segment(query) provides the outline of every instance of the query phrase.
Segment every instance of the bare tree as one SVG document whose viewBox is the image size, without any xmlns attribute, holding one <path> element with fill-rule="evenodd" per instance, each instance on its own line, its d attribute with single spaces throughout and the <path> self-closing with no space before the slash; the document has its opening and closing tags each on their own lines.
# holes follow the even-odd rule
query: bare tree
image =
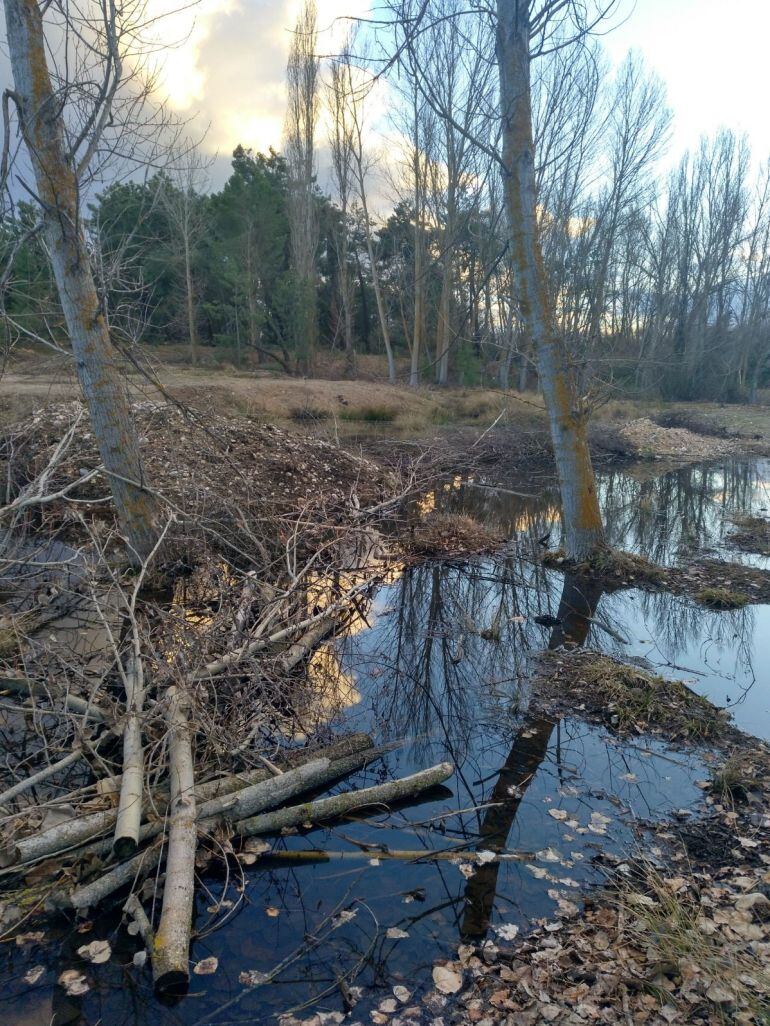
<svg viewBox="0 0 770 1026">
<path fill-rule="evenodd" d="M 5 0 L 7 37 L 15 88 L 12 94 L 18 116 L 18 123 L 32 166 L 34 185 L 26 185 L 40 207 L 42 226 L 81 386 L 89 409 L 95 435 L 125 535 L 137 562 L 152 550 L 157 536 L 155 499 L 145 485 L 139 447 L 118 351 L 113 346 L 90 264 L 81 214 L 81 196 L 96 161 L 106 154 L 119 155 L 120 137 L 115 125 L 126 126 L 143 102 L 141 87 L 121 104 L 120 90 L 124 80 L 124 62 L 130 47 L 135 55 L 141 28 L 141 8 L 109 4 L 95 11 L 92 20 L 80 10 L 76 15 L 65 5 L 47 5 L 50 34 L 65 38 L 62 69 L 54 67 L 55 86 L 46 56 L 47 40 L 43 9 L 33 0 Z M 82 43 L 73 55 L 71 38 Z"/>
<path fill-rule="evenodd" d="M 353 307 L 352 282 L 349 264 L 349 229 L 350 207 L 356 173 L 354 167 L 356 144 L 356 123 L 352 106 L 355 102 L 351 72 L 350 45 L 347 40 L 342 49 L 339 60 L 332 60 L 330 67 L 330 76 L 327 88 L 329 106 L 331 115 L 330 140 L 333 178 L 340 210 L 340 226 L 335 239 L 336 244 L 340 294 L 343 316 L 345 352 L 348 371 L 351 375 L 355 373 L 355 353 L 353 333 Z"/>
<path fill-rule="evenodd" d="M 588 411 L 579 397 L 569 352 L 557 328 L 538 227 L 530 63 L 533 51 L 541 53 L 556 43 L 559 32 L 580 36 L 589 30 L 582 9 L 567 0 L 552 0 L 538 5 L 531 0 L 497 0 L 497 50 L 500 85 L 500 104 L 505 200 L 521 315 L 534 345 L 541 387 L 548 412 L 562 501 L 566 553 L 573 559 L 587 558 L 604 543 L 604 532 L 587 435 Z"/>
<path fill-rule="evenodd" d="M 318 333 L 316 290 L 316 258 L 319 230 L 315 186 L 316 157 L 315 134 L 318 112 L 318 87 L 320 62 L 316 54 L 317 43 L 316 8 L 314 0 L 305 0 L 296 25 L 287 66 L 288 96 L 285 132 L 285 153 L 289 176 L 288 204 L 291 254 L 297 289 L 295 335 L 299 365 L 306 374 L 312 369 Z"/>
<path fill-rule="evenodd" d="M 206 217 L 201 194 L 205 188 L 205 170 L 211 164 L 189 144 L 185 148 L 187 152 L 185 159 L 163 184 L 160 190 L 161 202 L 175 234 L 181 251 L 182 267 L 186 304 L 187 325 L 191 362 L 194 366 L 198 360 L 197 305 L 193 266 L 195 249 L 205 231 Z"/>
<path fill-rule="evenodd" d="M 371 164 L 365 152 L 364 141 L 365 121 L 364 104 L 369 86 L 365 80 L 357 81 L 356 70 L 349 44 L 343 48 L 336 66 L 346 110 L 346 122 L 350 132 L 349 147 L 353 189 L 360 205 L 369 267 L 377 308 L 381 335 L 386 354 L 389 380 L 393 385 L 396 380 L 396 370 L 386 304 L 381 285 L 372 229 L 372 218 L 369 210 L 367 181 Z"/>
</svg>

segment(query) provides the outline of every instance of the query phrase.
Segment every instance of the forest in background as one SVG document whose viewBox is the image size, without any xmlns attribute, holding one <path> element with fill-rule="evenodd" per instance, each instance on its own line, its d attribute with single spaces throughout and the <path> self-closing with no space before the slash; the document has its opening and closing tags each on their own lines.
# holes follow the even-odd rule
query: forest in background
<svg viewBox="0 0 770 1026">
<path fill-rule="evenodd" d="M 312 4 L 298 26 L 287 69 L 288 106 L 284 152 L 260 153 L 238 144 L 229 178 L 219 191 L 207 190 L 206 161 L 197 151 L 168 168 L 99 183 L 83 215 L 98 291 L 114 340 L 122 344 L 185 345 L 193 363 L 224 357 L 233 364 L 311 376 L 328 364 L 328 354 L 344 355 L 346 372 L 355 378 L 360 354 L 387 357 L 389 379 L 418 384 L 496 385 L 524 390 L 538 386 L 533 348 L 521 316 L 504 207 L 502 169 L 495 156 L 499 132 L 494 36 L 485 20 L 462 12 L 456 0 L 441 0 L 444 14 L 413 39 L 405 35 L 387 74 L 390 128 L 401 145 L 385 157 L 369 118 L 375 60 L 353 37 L 333 60 L 321 61 Z M 532 84 L 539 228 L 553 309 L 582 391 L 650 397 L 754 401 L 770 370 L 770 181 L 766 164 L 757 170 L 746 141 L 725 129 L 683 157 L 673 172 L 660 172 L 671 121 L 663 87 L 632 54 L 620 68 L 611 70 L 596 39 L 539 55 Z M 3 266 L 16 254 L 3 292 L 6 345 L 53 339 L 66 348 L 67 335 L 43 235 L 33 231 L 35 206 L 22 200 L 6 210 L 2 225 Z M 384 219 L 371 214 L 372 194 L 392 203 Z"/>
</svg>

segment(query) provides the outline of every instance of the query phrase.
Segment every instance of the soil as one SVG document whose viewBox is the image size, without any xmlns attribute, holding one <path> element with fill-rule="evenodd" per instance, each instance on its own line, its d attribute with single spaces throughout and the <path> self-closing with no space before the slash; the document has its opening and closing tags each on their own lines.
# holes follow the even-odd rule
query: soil
<svg viewBox="0 0 770 1026">
<path fill-rule="evenodd" d="M 654 592 L 664 591 L 689 597 L 703 605 L 720 611 L 738 608 L 748 604 L 770 602 L 770 572 L 756 567 L 715 559 L 697 559 L 685 566 L 661 566 L 635 554 L 607 549 L 588 562 L 578 562 L 567 559 L 560 549 L 545 554 L 542 559 L 545 565 L 562 571 L 600 580 L 608 589 L 637 588 Z"/>
<path fill-rule="evenodd" d="M 770 520 L 760 517 L 743 516 L 733 518 L 733 522 L 737 528 L 728 538 L 729 544 L 742 552 L 759 554 L 766 556 L 770 556 Z"/>
</svg>

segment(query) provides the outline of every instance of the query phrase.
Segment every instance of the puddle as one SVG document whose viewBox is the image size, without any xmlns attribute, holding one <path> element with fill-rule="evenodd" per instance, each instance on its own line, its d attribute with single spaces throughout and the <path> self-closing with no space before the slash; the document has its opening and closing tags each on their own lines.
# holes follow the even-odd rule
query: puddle
<svg viewBox="0 0 770 1026">
<path fill-rule="evenodd" d="M 193 976 L 189 997 L 170 1007 L 154 1000 L 149 973 L 132 965 L 135 942 L 119 929 L 119 914 L 100 918 L 85 937 L 67 924 L 51 927 L 45 946 L 5 947 L 0 965 L 0 1021 L 31 1026 L 71 1023 L 117 1026 L 254 1023 L 294 1008 L 297 1017 L 345 1011 L 345 1000 L 361 995 L 351 1019 L 369 1021 L 369 1010 L 403 986 L 417 1002 L 429 984 L 432 962 L 468 940 L 506 944 L 531 921 L 570 906 L 642 837 L 650 855 L 656 855 L 644 825 L 675 810 L 697 810 L 707 769 L 697 757 L 651 741 L 619 742 L 602 729 L 569 718 L 557 723 L 532 715 L 527 686 L 532 654 L 561 640 L 566 629 L 599 649 L 636 658 L 684 679 L 715 702 L 732 706 L 738 724 L 770 737 L 768 687 L 770 606 L 717 614 L 670 596 L 630 592 L 589 596 L 573 594 L 564 578 L 522 558 L 539 539 L 558 545 L 557 497 L 549 481 L 503 482 L 452 480 L 429 501 L 440 507 L 467 511 L 513 540 L 502 554 L 459 564 L 436 562 L 417 567 L 379 588 L 356 631 L 323 649 L 317 678 L 338 681 L 335 726 L 369 730 L 381 741 L 409 739 L 384 762 L 344 784 L 363 787 L 449 758 L 458 768 L 445 787 L 393 812 L 278 839 L 269 865 L 245 872 L 242 895 L 231 885 L 226 897 L 236 904 L 211 913 L 226 885 L 221 875 L 205 874 L 199 892 L 193 960 L 216 956 L 220 967 L 212 976 Z M 602 474 L 600 485 L 611 541 L 665 563 L 677 561 L 694 548 L 737 558 L 725 545 L 732 512 L 758 512 L 767 504 L 770 463 L 733 461 L 722 466 L 649 471 L 641 466 Z M 75 949 L 96 938 L 110 939 L 114 958 L 105 966 L 83 965 Z M 66 996 L 55 980 L 71 967 L 85 974 L 90 990 L 78 997 Z M 582 605 L 593 617 L 550 627 L 536 622 Z M 241 973 L 266 973 L 283 964 L 275 982 L 254 988 L 242 983 Z M 26 982 L 25 973 L 42 966 L 38 980 Z M 475 852 L 482 860 L 471 872 L 468 854 Z"/>
</svg>

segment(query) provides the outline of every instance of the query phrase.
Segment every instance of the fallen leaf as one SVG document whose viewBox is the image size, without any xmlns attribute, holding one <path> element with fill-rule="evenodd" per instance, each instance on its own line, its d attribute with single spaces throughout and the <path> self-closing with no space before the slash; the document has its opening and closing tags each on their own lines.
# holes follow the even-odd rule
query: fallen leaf
<svg viewBox="0 0 770 1026">
<path fill-rule="evenodd" d="M 386 930 L 386 937 L 390 939 L 404 939 L 409 937 L 409 933 L 397 927 L 391 927 Z"/>
<path fill-rule="evenodd" d="M 519 932 L 519 927 L 514 924 L 509 924 L 507 923 L 492 927 L 497 935 L 505 940 L 513 940 Z"/>
<path fill-rule="evenodd" d="M 95 964 L 107 963 L 111 955 L 111 948 L 109 942 L 104 940 L 95 940 L 88 944 L 80 947 L 76 950 L 80 957 Z"/>
<path fill-rule="evenodd" d="M 214 956 L 211 956 L 198 961 L 193 968 L 193 972 L 197 975 L 210 975 L 216 972 L 218 968 L 218 958 Z"/>
<path fill-rule="evenodd" d="M 269 977 L 265 973 L 255 970 L 250 970 L 239 973 L 239 981 L 242 985 L 249 986 L 257 986 L 267 981 Z"/>
<path fill-rule="evenodd" d="M 462 976 L 458 971 L 444 966 L 435 966 L 432 973 L 433 981 L 436 988 L 441 994 L 453 994 L 458 992 L 462 986 Z"/>
<path fill-rule="evenodd" d="M 59 984 L 63 987 L 68 996 L 79 996 L 85 993 L 89 990 L 89 986 L 85 976 L 73 968 L 62 972 L 58 979 Z"/>
<path fill-rule="evenodd" d="M 24 978 L 25 983 L 32 985 L 38 981 L 45 972 L 45 967 L 41 965 L 38 965 L 31 968 L 25 973 Z"/>
<path fill-rule="evenodd" d="M 567 820 L 568 814 L 565 810 L 559 809 L 549 809 L 548 812 L 549 815 L 556 820 L 560 821 Z"/>
</svg>

